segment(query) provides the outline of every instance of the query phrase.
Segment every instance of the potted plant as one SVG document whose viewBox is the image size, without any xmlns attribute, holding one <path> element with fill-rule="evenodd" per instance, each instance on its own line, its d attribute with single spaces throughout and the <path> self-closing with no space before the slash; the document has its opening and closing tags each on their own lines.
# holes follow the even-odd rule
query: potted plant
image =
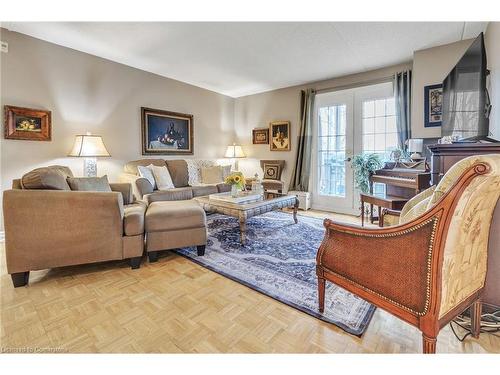
<svg viewBox="0 0 500 375">
<path fill-rule="evenodd" d="M 242 191 L 245 181 L 243 174 L 240 172 L 234 172 L 225 178 L 225 183 L 231 185 L 231 196 L 234 197 L 234 198 L 238 196 L 238 191 Z"/>
<path fill-rule="evenodd" d="M 376 170 L 382 168 L 382 163 L 380 155 L 371 153 L 373 154 L 361 154 L 354 156 L 352 164 L 354 171 L 355 184 L 358 189 L 363 193 L 370 193 L 370 184 L 369 179 L 371 174 Z"/>
</svg>

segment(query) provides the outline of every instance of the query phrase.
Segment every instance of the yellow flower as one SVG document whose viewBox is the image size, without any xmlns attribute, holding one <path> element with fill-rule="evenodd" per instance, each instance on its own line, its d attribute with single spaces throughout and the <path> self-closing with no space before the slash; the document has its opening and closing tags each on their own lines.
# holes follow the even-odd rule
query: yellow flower
<svg viewBox="0 0 500 375">
<path fill-rule="evenodd" d="M 239 175 L 235 175 L 234 177 L 234 181 L 237 183 L 235 184 L 239 184 L 241 181 L 241 177 Z"/>
</svg>

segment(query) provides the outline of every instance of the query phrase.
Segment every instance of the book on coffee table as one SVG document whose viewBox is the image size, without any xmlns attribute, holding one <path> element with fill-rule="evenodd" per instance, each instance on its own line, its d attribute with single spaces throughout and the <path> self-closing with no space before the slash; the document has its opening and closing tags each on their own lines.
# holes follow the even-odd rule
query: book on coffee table
<svg viewBox="0 0 500 375">
<path fill-rule="evenodd" d="M 209 200 L 221 201 L 225 202 L 234 203 L 246 203 L 258 201 L 263 199 L 262 194 L 255 193 L 250 191 L 243 191 L 239 192 L 237 197 L 232 197 L 230 192 L 218 193 L 209 195 Z"/>
</svg>

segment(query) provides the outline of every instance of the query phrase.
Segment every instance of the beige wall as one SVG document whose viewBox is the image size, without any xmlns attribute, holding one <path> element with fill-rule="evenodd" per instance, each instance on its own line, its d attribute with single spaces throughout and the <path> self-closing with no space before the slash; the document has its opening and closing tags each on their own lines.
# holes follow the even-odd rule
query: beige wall
<svg viewBox="0 0 500 375">
<path fill-rule="evenodd" d="M 299 120 L 300 90 L 307 88 L 313 88 L 317 90 L 361 84 L 364 82 L 392 76 L 395 72 L 411 68 L 411 64 L 408 63 L 371 71 L 313 83 L 306 85 L 291 87 L 243 97 L 235 99 L 235 129 L 238 140 L 242 145 L 245 152 L 248 157 L 239 162 L 240 168 L 245 175 L 251 175 L 258 173 L 262 177 L 258 159 L 282 159 L 286 161 L 283 179 L 288 187 L 297 149 L 297 137 L 300 125 Z M 269 145 L 252 145 L 252 128 L 267 127 L 272 120 L 287 120 L 291 122 L 291 151 L 270 151 Z"/>
<path fill-rule="evenodd" d="M 488 63 L 488 67 L 490 70 L 490 76 L 488 80 L 488 89 L 490 93 L 492 108 L 490 116 L 490 131 L 494 139 L 500 140 L 500 22 L 489 22 L 485 35 L 485 43 Z"/>
<path fill-rule="evenodd" d="M 58 163 L 70 166 L 76 175 L 81 175 L 83 160 L 66 156 L 72 145 L 75 135 L 87 131 L 102 135 L 112 158 L 98 160 L 98 175 L 107 174 L 111 181 L 116 180 L 125 162 L 134 159 L 141 158 L 141 142 L 140 107 L 143 106 L 193 114 L 194 118 L 195 157 L 217 158 L 223 156 L 226 146 L 232 142 L 234 137 L 234 99 L 226 96 L 70 49 L 49 43 L 0 28 L 1 40 L 9 42 L 9 53 L 1 53 L 1 105 L 12 105 L 52 110 L 52 142 L 44 142 L 9 140 L 1 139 L 1 191 L 10 187 L 11 180 L 38 166 Z"/>
<path fill-rule="evenodd" d="M 466 40 L 423 50 L 415 51 L 413 57 L 413 74 L 412 97 L 412 138 L 426 138 L 441 137 L 441 127 L 436 127 L 424 128 L 424 87 L 430 85 L 441 83 L 470 45 L 474 39 Z"/>
</svg>

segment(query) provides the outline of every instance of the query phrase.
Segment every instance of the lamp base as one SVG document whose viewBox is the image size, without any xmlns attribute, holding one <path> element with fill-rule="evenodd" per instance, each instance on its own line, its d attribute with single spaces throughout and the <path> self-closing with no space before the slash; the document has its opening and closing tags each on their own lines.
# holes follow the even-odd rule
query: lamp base
<svg viewBox="0 0 500 375">
<path fill-rule="evenodd" d="M 410 155 L 410 158 L 415 161 L 422 160 L 423 158 L 420 153 L 415 152 Z"/>
<path fill-rule="evenodd" d="M 97 159 L 95 158 L 91 158 L 87 157 L 85 158 L 84 159 L 84 168 L 83 172 L 85 177 L 97 177 Z"/>
</svg>

